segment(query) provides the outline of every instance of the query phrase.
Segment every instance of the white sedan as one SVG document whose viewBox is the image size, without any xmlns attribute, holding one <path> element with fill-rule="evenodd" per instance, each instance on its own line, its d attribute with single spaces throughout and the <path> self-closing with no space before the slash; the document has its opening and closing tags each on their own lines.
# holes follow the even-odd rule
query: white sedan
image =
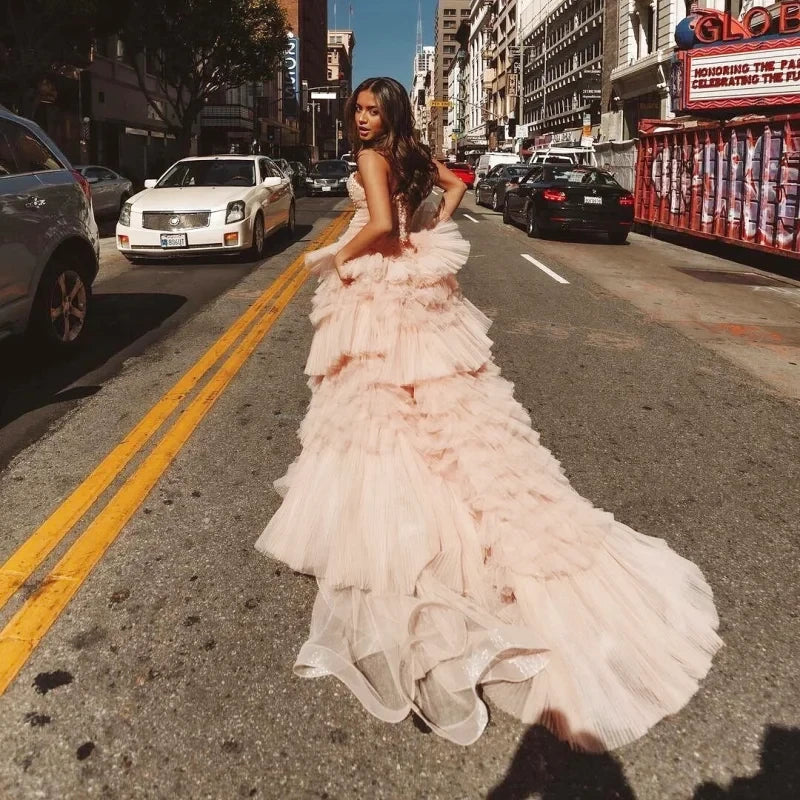
<svg viewBox="0 0 800 800">
<path fill-rule="evenodd" d="M 266 156 L 221 155 L 206 157 L 190 157 L 177 162 L 159 179 L 145 181 L 145 189 L 132 197 L 123 205 L 116 230 L 117 248 L 128 259 L 249 251 L 254 259 L 263 256 L 265 237 L 283 228 L 292 236 L 295 228 L 295 199 L 290 179 Z"/>
</svg>

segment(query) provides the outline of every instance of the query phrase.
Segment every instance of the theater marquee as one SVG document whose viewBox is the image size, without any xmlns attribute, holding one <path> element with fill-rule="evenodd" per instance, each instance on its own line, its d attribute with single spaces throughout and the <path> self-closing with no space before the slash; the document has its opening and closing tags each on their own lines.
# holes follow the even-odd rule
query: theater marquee
<svg viewBox="0 0 800 800">
<path fill-rule="evenodd" d="M 800 103 L 800 3 L 790 2 L 782 4 L 778 17 L 772 18 L 766 9 L 755 7 L 740 21 L 718 12 L 704 10 L 696 12 L 676 27 L 676 41 L 682 49 L 676 55 L 672 71 L 671 88 L 673 107 L 676 111 L 707 111 L 784 106 Z"/>
</svg>

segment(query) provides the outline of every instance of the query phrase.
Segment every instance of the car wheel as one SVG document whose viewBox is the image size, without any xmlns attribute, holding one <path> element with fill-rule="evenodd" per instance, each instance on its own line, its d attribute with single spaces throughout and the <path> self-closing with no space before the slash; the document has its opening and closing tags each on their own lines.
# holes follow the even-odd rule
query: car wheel
<svg viewBox="0 0 800 800">
<path fill-rule="evenodd" d="M 491 206 L 492 210 L 496 212 L 500 210 L 500 201 L 499 194 L 497 190 L 495 190 L 492 195 Z"/>
<path fill-rule="evenodd" d="M 512 220 L 510 212 L 508 198 L 506 198 L 503 205 L 503 220 L 504 224 L 511 224 Z"/>
<path fill-rule="evenodd" d="M 610 244 L 621 245 L 625 243 L 628 237 L 628 231 L 625 230 L 621 231 L 612 231 L 608 233 L 608 237 Z"/>
<path fill-rule="evenodd" d="M 294 238 L 296 230 L 296 213 L 295 204 L 293 201 L 290 206 L 288 218 L 285 230 L 287 238 L 292 239 Z"/>
<path fill-rule="evenodd" d="M 259 259 L 263 256 L 265 235 L 263 218 L 259 212 L 256 217 L 253 227 L 252 240 L 249 256 L 255 259 Z"/>
<path fill-rule="evenodd" d="M 82 268 L 70 260 L 57 257 L 48 265 L 43 274 L 39 284 L 31 311 L 30 330 L 33 336 L 46 348 L 57 353 L 66 353 L 76 348 L 83 337 L 91 294 L 90 286 Z"/>
<path fill-rule="evenodd" d="M 526 224 L 527 235 L 532 238 L 541 236 L 541 233 L 536 214 L 535 208 L 532 204 L 527 211 L 527 226 Z"/>
</svg>

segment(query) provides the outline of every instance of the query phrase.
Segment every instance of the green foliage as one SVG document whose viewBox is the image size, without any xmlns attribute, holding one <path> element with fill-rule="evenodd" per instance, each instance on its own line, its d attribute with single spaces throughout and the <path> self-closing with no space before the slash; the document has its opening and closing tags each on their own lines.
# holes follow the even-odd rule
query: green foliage
<svg viewBox="0 0 800 800">
<path fill-rule="evenodd" d="M 130 52 L 157 53 L 159 96 L 167 98 L 168 109 L 159 104 L 137 62 L 139 83 L 156 113 L 185 144 L 204 103 L 220 90 L 235 87 L 247 82 L 267 80 L 274 75 L 286 48 L 287 21 L 278 0 L 130 0 L 129 10 L 121 36 Z"/>
</svg>

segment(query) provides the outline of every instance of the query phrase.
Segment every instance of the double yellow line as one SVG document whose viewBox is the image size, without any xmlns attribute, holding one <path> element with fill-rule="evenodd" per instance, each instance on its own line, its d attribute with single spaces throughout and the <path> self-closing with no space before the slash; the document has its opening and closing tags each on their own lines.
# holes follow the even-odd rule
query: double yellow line
<svg viewBox="0 0 800 800">
<path fill-rule="evenodd" d="M 152 489 L 199 424 L 303 284 L 308 275 L 302 253 L 158 402 L 122 441 L 0 568 L 0 609 L 4 606 L 119 475 L 133 457 L 161 427 L 208 371 L 222 358 L 245 331 L 245 335 L 221 366 L 183 411 L 154 448 L 87 528 L 76 540 L 28 599 L 0 632 L 0 694 L 4 693 L 36 647 L 105 552 Z M 345 212 L 335 219 L 314 243 L 311 248 L 330 244 L 341 234 L 349 219 L 349 213 Z"/>
</svg>

